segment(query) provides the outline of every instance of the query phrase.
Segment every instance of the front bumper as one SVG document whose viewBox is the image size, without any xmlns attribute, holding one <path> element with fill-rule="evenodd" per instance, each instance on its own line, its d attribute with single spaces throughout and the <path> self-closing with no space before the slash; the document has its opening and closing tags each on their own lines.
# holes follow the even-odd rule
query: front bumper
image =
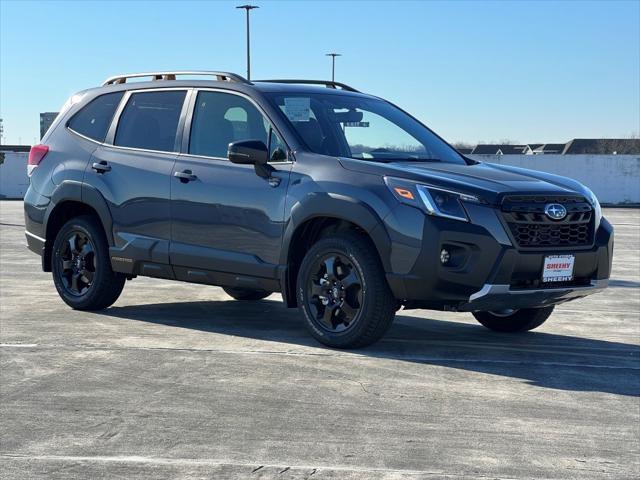
<svg viewBox="0 0 640 480">
<path fill-rule="evenodd" d="M 516 290 L 512 289 L 509 285 L 497 285 L 487 284 L 480 290 L 469 297 L 469 301 L 458 306 L 458 311 L 495 311 L 539 307 L 557 304 L 583 297 L 602 291 L 608 286 L 608 279 L 594 280 L 587 286 Z"/>
<path fill-rule="evenodd" d="M 483 311 L 539 307 L 558 304 L 602 291 L 607 285 L 610 274 L 613 248 L 613 227 L 603 218 L 594 236 L 594 245 L 584 248 L 573 248 L 530 250 L 522 251 L 513 246 L 495 210 L 484 206 L 469 207 L 470 223 L 435 217 L 427 217 L 416 209 L 402 210 L 403 221 L 395 224 L 405 223 L 409 216 L 414 229 L 421 229 L 421 235 L 413 234 L 412 242 L 407 242 L 408 234 L 401 235 L 391 228 L 390 235 L 392 243 L 391 265 L 401 266 L 412 265 L 404 271 L 395 271 L 387 274 L 387 280 L 395 296 L 402 301 L 406 308 L 422 308 L 458 311 Z M 545 256 L 574 254 L 574 281 L 559 284 L 545 284 L 540 281 Z M 453 252 L 451 264 L 443 265 L 440 261 L 440 252 L 443 247 Z M 402 243 L 401 248 L 395 248 L 395 243 Z M 387 224 L 394 225 L 393 218 Z M 413 254 L 411 261 L 406 260 Z"/>
</svg>

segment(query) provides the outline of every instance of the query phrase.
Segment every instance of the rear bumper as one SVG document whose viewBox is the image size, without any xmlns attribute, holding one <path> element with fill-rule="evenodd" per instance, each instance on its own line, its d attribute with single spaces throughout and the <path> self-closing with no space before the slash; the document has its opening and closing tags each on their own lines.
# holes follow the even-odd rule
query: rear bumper
<svg viewBox="0 0 640 480">
<path fill-rule="evenodd" d="M 50 267 L 46 252 L 47 243 L 46 238 L 45 216 L 50 204 L 50 199 L 38 193 L 30 186 L 25 195 L 23 202 L 24 206 L 25 234 L 27 246 L 31 251 L 41 256 L 42 266 L 43 271 L 50 271 Z"/>
<path fill-rule="evenodd" d="M 402 301 L 406 308 L 421 308 L 458 311 L 481 311 L 539 307 L 558 304 L 602 291 L 607 285 L 610 274 L 613 249 L 613 228 L 604 217 L 595 233 L 593 246 L 585 248 L 544 249 L 523 251 L 514 247 L 494 211 L 487 207 L 478 207 L 469 211 L 472 222 L 464 222 L 434 217 L 423 217 L 421 239 L 412 266 L 405 272 L 387 272 L 387 280 L 396 298 Z M 573 281 L 560 284 L 545 284 L 540 282 L 545 256 L 570 254 L 575 257 Z M 440 260 L 440 252 L 444 248 L 451 252 L 451 262 L 443 265 Z M 416 215 L 413 224 L 421 220 Z"/>
</svg>

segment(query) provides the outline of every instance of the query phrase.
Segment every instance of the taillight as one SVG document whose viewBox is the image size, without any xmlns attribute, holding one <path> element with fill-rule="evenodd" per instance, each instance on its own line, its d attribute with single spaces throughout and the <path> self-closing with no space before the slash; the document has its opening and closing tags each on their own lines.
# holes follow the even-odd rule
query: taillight
<svg viewBox="0 0 640 480">
<path fill-rule="evenodd" d="M 30 150 L 28 160 L 27 172 L 29 177 L 30 177 L 35 169 L 40 163 L 49 151 L 49 147 L 46 145 L 40 144 L 33 146 Z"/>
</svg>

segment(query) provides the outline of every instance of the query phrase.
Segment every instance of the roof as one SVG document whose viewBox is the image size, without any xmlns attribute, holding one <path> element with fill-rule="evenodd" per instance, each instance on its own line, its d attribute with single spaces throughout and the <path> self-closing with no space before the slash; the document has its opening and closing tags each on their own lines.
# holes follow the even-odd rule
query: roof
<svg viewBox="0 0 640 480">
<path fill-rule="evenodd" d="M 498 153 L 499 147 L 498 145 L 486 144 L 479 144 L 472 150 L 471 154 L 490 154 L 494 155 Z"/>
<path fill-rule="evenodd" d="M 574 139 L 567 143 L 562 153 L 567 154 L 640 154 L 640 139 Z"/>
<path fill-rule="evenodd" d="M 462 154 L 471 154 L 473 150 L 473 148 L 471 147 L 455 147 L 458 152 Z"/>
<path fill-rule="evenodd" d="M 554 153 L 561 154 L 564 149 L 566 144 L 562 143 L 558 144 L 559 143 L 550 143 L 546 144 L 529 144 L 529 147 L 534 154 L 552 154 Z"/>
<path fill-rule="evenodd" d="M 523 154 L 527 146 L 525 145 L 497 144 L 479 144 L 473 149 L 472 154 L 485 154 L 489 155 L 506 154 Z"/>
<path fill-rule="evenodd" d="M 503 154 L 523 154 L 527 147 L 526 145 L 513 145 L 507 144 L 509 145 L 500 145 L 499 152 Z"/>
<path fill-rule="evenodd" d="M 367 97 L 371 98 L 372 95 L 347 90 L 332 88 L 328 88 L 324 85 L 310 84 L 275 83 L 271 82 L 257 81 L 250 83 L 246 83 L 211 80 L 180 79 L 178 80 L 164 80 L 140 81 L 118 84 L 112 84 L 104 86 L 91 88 L 77 93 L 93 93 L 98 94 L 108 91 L 125 91 L 130 90 L 162 88 L 189 88 L 193 87 L 198 88 L 222 88 L 228 90 L 238 91 L 247 94 L 251 94 L 251 92 L 270 93 L 329 94 Z"/>
<path fill-rule="evenodd" d="M 549 144 L 544 144 L 541 148 L 540 150 L 544 153 L 562 153 L 566 145 L 567 144 L 561 143 L 551 143 Z"/>
<path fill-rule="evenodd" d="M 101 86 L 119 90 L 167 87 L 211 86 L 220 87 L 223 83 L 225 88 L 233 90 L 243 90 L 252 89 L 265 92 L 306 92 L 310 93 L 325 92 L 343 92 L 360 93 L 355 89 L 348 85 L 330 80 L 288 79 L 272 80 L 258 80 L 250 81 L 239 75 L 230 72 L 208 71 L 163 71 L 159 72 L 134 73 L 113 76 L 106 79 Z"/>
<path fill-rule="evenodd" d="M 365 95 L 359 92 L 333 88 L 327 87 L 322 85 L 314 84 L 279 83 L 275 82 L 255 81 L 251 83 L 254 88 L 262 92 L 275 92 L 308 93 L 327 93 L 348 94 Z"/>
</svg>

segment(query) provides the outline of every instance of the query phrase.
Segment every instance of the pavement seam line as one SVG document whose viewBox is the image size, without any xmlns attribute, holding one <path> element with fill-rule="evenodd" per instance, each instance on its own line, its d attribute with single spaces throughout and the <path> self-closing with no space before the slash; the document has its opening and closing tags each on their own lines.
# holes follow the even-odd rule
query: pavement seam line
<svg viewBox="0 0 640 480">
<path fill-rule="evenodd" d="M 0 458 L 29 461 L 76 462 L 117 463 L 128 463 L 162 465 L 189 466 L 234 466 L 251 468 L 255 471 L 266 468 L 283 469 L 283 464 L 272 464 L 260 462 L 239 462 L 228 460 L 183 458 L 150 457 L 136 456 L 85 456 L 63 455 L 32 455 L 13 453 L 0 453 Z M 424 470 L 419 470 L 384 468 L 376 467 L 332 466 L 289 465 L 288 469 L 313 470 L 320 470 L 366 473 L 366 472 L 387 473 L 396 473 L 406 475 L 435 475 L 453 478 L 468 478 L 468 474 L 454 474 L 442 472 L 432 472 Z M 500 480 L 517 480 L 516 477 L 501 477 Z M 495 476 L 481 475 L 473 478 L 495 478 Z"/>
</svg>

